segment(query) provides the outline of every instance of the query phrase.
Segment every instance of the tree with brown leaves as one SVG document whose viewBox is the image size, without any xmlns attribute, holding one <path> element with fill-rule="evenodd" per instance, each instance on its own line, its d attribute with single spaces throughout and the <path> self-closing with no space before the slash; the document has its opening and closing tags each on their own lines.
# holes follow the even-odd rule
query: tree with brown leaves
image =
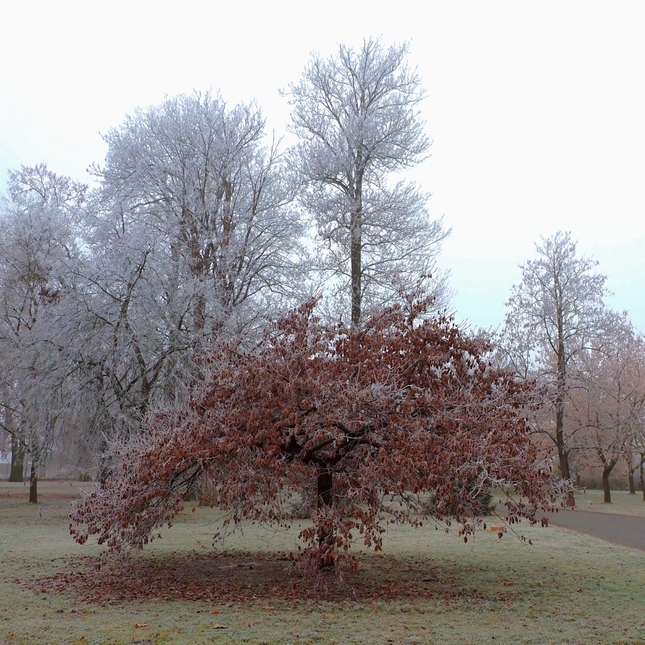
<svg viewBox="0 0 645 645">
<path fill-rule="evenodd" d="M 418 525 L 430 516 L 439 520 L 455 517 L 466 540 L 482 513 L 481 491 L 496 485 L 514 495 L 508 502 L 510 523 L 524 516 L 534 523 L 538 512 L 552 507 L 561 491 L 548 463 L 538 461 L 523 411 L 534 402 L 535 390 L 506 371 L 493 368 L 486 359 L 489 348 L 483 340 L 470 337 L 446 318 L 425 318 L 431 300 L 410 296 L 405 304 L 372 314 L 360 329 L 344 323 L 329 325 L 315 316 L 315 302 L 309 302 L 277 322 L 252 352 L 239 340 L 218 342 L 210 354 L 210 378 L 194 394 L 187 408 L 150 416 L 148 432 L 116 447 L 117 464 L 110 479 L 76 504 L 71 533 L 82 544 L 91 534 L 117 551 L 127 545 L 142 547 L 156 528 L 172 520 L 192 488 L 207 483 L 214 489 L 220 507 L 231 512 L 229 522 L 247 520 L 289 524 L 289 493 L 310 491 L 312 525 L 301 532 L 304 559 L 319 568 L 331 568 L 356 539 L 380 551 L 386 520 Z"/>
</svg>

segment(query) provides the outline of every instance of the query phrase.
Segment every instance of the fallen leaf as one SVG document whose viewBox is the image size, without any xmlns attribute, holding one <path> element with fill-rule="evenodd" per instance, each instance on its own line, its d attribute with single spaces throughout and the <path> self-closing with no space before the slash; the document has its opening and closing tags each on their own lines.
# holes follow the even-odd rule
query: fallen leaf
<svg viewBox="0 0 645 645">
<path fill-rule="evenodd" d="M 216 615 L 220 613 L 220 610 L 216 609 L 215 609 L 210 612 L 214 615 Z"/>
<path fill-rule="evenodd" d="M 270 611 L 276 609 L 272 606 L 268 605 L 266 606 L 264 606 L 263 609 L 265 611 Z"/>
<path fill-rule="evenodd" d="M 226 625 L 218 624 L 217 623 L 213 625 L 213 629 L 226 629 L 227 627 Z"/>
<path fill-rule="evenodd" d="M 148 623 L 135 623 L 135 627 L 136 629 L 141 628 L 147 627 L 148 625 Z"/>
</svg>

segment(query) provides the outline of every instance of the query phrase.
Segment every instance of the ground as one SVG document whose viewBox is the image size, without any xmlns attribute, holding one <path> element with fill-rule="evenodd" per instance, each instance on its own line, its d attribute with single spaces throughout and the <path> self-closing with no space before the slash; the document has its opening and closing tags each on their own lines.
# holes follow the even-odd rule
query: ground
<svg viewBox="0 0 645 645">
<path fill-rule="evenodd" d="M 212 551 L 211 539 L 221 517 L 208 507 L 186 512 L 165 536 L 129 561 L 103 563 L 97 545 L 78 546 L 67 536 L 67 508 L 78 484 L 42 482 L 40 507 L 26 504 L 27 488 L 0 482 L 0 642 L 33 644 L 64 643 L 84 644 L 281 643 L 521 643 L 530 644 L 645 643 L 645 553 L 558 529 L 521 526 L 516 529 L 534 544 L 530 545 L 508 531 L 501 540 L 494 531 L 481 531 L 465 544 L 451 528 L 448 533 L 432 525 L 416 530 L 405 527 L 389 527 L 383 554 L 360 553 L 362 569 L 339 580 L 331 573 L 318 586 L 299 577 L 282 554 L 294 549 L 296 529 L 286 534 L 266 527 L 249 527 L 243 536 L 232 536 L 225 542 L 225 551 Z"/>
</svg>

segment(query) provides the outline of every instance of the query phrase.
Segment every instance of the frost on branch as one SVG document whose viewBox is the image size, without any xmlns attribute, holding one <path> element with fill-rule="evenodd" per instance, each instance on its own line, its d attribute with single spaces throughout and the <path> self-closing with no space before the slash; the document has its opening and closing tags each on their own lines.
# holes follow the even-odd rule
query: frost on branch
<svg viewBox="0 0 645 645">
<path fill-rule="evenodd" d="M 309 302 L 276 322 L 255 351 L 243 351 L 240 340 L 217 343 L 208 357 L 210 378 L 194 392 L 187 408 L 150 417 L 148 433 L 117 448 L 117 464 L 110 479 L 78 503 L 73 512 L 73 536 L 81 543 L 91 534 L 114 549 L 145 544 L 152 530 L 172 520 L 187 493 L 205 477 L 215 489 L 220 507 L 231 512 L 232 521 L 253 520 L 289 523 L 288 492 L 306 492 L 313 501 L 312 526 L 302 532 L 305 557 L 323 569 L 334 565 L 356 539 L 379 551 L 386 520 L 420 524 L 429 514 L 438 519 L 456 517 L 466 535 L 474 530 L 473 519 L 483 514 L 479 493 L 494 483 L 524 501 L 510 503 L 510 522 L 525 517 L 535 522 L 537 512 L 556 504 L 560 488 L 548 464 L 538 462 L 523 412 L 534 403 L 535 389 L 487 363 L 488 346 L 480 339 L 469 337 L 446 318 L 424 318 L 430 302 L 413 296 L 404 304 L 374 313 L 361 328 L 324 323 L 315 316 L 315 302 Z"/>
</svg>

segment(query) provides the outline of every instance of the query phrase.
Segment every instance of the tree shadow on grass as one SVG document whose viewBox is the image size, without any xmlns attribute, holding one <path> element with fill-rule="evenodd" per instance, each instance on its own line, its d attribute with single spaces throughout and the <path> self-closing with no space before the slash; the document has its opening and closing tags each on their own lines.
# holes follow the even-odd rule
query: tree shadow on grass
<svg viewBox="0 0 645 645">
<path fill-rule="evenodd" d="M 305 601 L 411 601 L 436 597 L 446 601 L 479 600 L 506 602 L 514 598 L 511 592 L 468 588 L 457 574 L 422 558 L 406 558 L 384 555 L 359 556 L 359 569 L 308 576 L 281 554 L 270 552 L 225 552 L 203 553 L 139 554 L 132 557 L 107 558 L 89 557 L 70 561 L 64 571 L 31 581 L 28 586 L 38 593 L 67 593 L 87 603 L 125 603 L 135 601 L 182 601 L 191 600 L 224 603 L 285 600 L 291 603 Z"/>
</svg>

